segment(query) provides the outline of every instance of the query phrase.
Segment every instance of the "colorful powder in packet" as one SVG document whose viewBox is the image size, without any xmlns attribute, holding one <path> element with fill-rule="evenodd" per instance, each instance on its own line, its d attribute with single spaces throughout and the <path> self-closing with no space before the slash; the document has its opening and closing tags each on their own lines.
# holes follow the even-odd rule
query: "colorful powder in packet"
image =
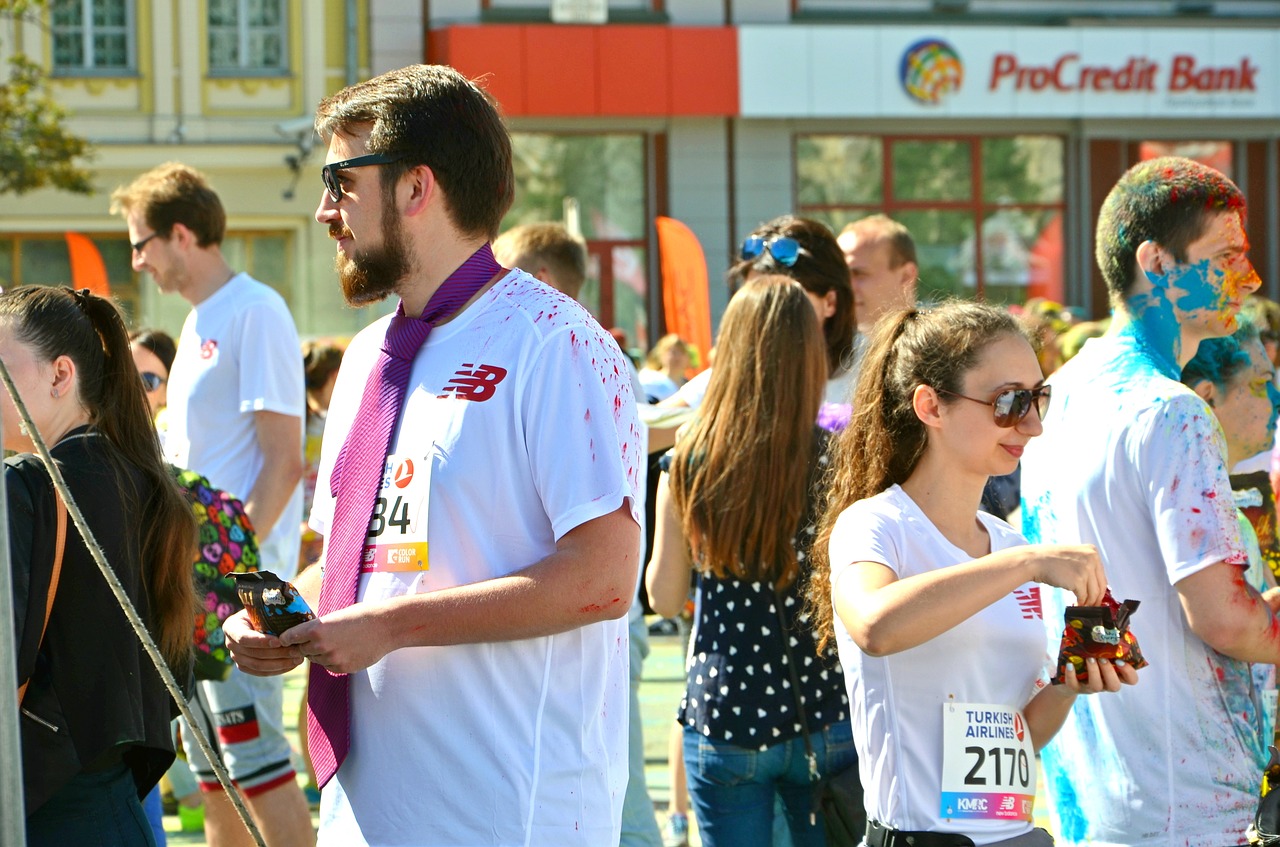
<svg viewBox="0 0 1280 847">
<path fill-rule="evenodd" d="M 248 573 L 231 573 L 226 576 L 235 579 L 237 592 L 244 605 L 252 625 L 259 632 L 276 636 L 301 623 L 314 619 L 315 615 L 295 587 L 272 572 L 266 570 Z"/>
<path fill-rule="evenodd" d="M 1139 601 L 1129 599 L 1119 604 L 1107 589 L 1100 606 L 1068 606 L 1065 612 L 1065 626 L 1057 664 L 1058 670 L 1052 680 L 1053 685 L 1064 683 L 1063 669 L 1069 662 L 1080 682 L 1087 681 L 1086 658 L 1122 660 L 1136 669 L 1145 667 L 1148 663 L 1142 655 L 1138 643 L 1129 626 L 1132 614 L 1139 607 Z"/>
</svg>

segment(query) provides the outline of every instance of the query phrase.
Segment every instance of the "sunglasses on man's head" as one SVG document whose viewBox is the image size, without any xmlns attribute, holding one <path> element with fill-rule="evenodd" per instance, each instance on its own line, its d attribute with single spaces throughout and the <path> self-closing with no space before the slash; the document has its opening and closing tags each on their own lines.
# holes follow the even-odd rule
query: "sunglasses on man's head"
<svg viewBox="0 0 1280 847">
<path fill-rule="evenodd" d="M 159 389 L 167 380 L 163 377 L 153 372 L 141 372 L 140 375 L 145 389 L 147 393 L 151 393 Z"/>
<path fill-rule="evenodd" d="M 1041 420 L 1043 420 L 1048 410 L 1051 397 L 1051 386 L 1046 385 L 1033 389 L 1008 389 L 1001 392 L 991 401 L 984 400 L 941 389 L 936 389 L 939 393 L 993 407 L 995 424 L 1002 428 L 1012 428 L 1024 419 L 1034 405 Z"/>
<path fill-rule="evenodd" d="M 793 238 L 786 236 L 774 236 L 766 239 L 760 236 L 749 236 L 743 242 L 740 251 L 740 258 L 744 261 L 752 261 L 757 259 L 767 252 L 777 264 L 783 267 L 790 268 L 795 265 L 800 255 L 809 255 L 807 251 Z"/>
<path fill-rule="evenodd" d="M 353 168 L 393 163 L 406 157 L 404 153 L 375 153 L 333 163 L 323 166 L 321 173 L 323 183 L 332 201 L 336 204 L 342 200 L 343 192 L 340 181 L 337 175 L 341 171 Z"/>
</svg>

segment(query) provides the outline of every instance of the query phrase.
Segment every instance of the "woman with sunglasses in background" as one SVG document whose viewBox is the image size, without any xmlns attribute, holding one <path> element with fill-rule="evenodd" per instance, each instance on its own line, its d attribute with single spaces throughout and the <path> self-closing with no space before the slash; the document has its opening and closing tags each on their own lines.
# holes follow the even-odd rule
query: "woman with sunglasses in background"
<svg viewBox="0 0 1280 847">
<path fill-rule="evenodd" d="M 130 335 L 130 347 L 134 362 L 142 380 L 153 419 L 163 445 L 166 428 L 163 413 L 167 405 L 167 384 L 170 371 L 176 352 L 176 345 L 172 337 L 162 331 L 148 329 L 138 331 Z"/>
<path fill-rule="evenodd" d="M 696 572 L 697 598 L 685 693 L 679 712 L 687 779 L 704 847 L 770 847 L 776 797 L 781 797 L 794 847 L 820 847 L 825 843 L 822 819 L 810 820 L 814 792 L 810 774 L 825 776 L 852 766 L 854 757 L 843 678 L 832 650 L 816 658 L 814 633 L 800 614 L 814 530 L 814 485 L 825 459 L 826 436 L 815 424 L 826 375 L 826 349 L 805 290 L 785 276 L 759 276 L 746 283 L 728 305 L 720 330 L 717 375 L 701 408 L 666 459 L 658 487 L 655 543 L 645 580 L 651 603 L 657 613 L 673 617 L 685 604 L 692 570 Z"/>
<path fill-rule="evenodd" d="M 1032 826 L 1037 750 L 1057 732 L 1078 694 L 1118 690 L 1138 680 L 1134 668 L 1105 660 L 1087 664 L 1087 682 L 1067 672 L 1063 684 L 1048 686 L 1056 657 L 1047 656 L 1037 583 L 1069 589 L 1083 606 L 1100 603 L 1107 585 L 1102 563 L 1092 546 L 1030 546 L 1007 523 L 978 510 L 987 476 L 1012 472 L 1029 439 L 1039 434 L 1050 396 L 1033 349 L 1008 312 L 982 304 L 956 301 L 929 311 L 914 309 L 886 316 L 876 327 L 855 394 L 853 417 L 833 449 L 831 487 L 814 549 L 815 573 L 809 591 L 810 609 L 824 646 L 834 635 L 846 677 L 869 823 L 867 845 L 914 843 L 918 847 L 1052 844 L 1049 834 Z"/>
<path fill-rule="evenodd" d="M 760 226 L 745 239 L 739 251 L 738 261 L 730 270 L 728 276 L 731 292 L 736 292 L 744 282 L 763 274 L 776 274 L 788 277 L 801 284 L 815 312 L 825 342 L 828 376 L 823 395 L 824 402 L 847 404 L 856 378 L 853 368 L 856 322 L 853 294 L 848 268 L 835 236 L 827 226 L 817 221 L 785 215 Z M 709 368 L 691 379 L 674 395 L 661 404 L 698 408 L 706 394 L 712 372 Z"/>
</svg>

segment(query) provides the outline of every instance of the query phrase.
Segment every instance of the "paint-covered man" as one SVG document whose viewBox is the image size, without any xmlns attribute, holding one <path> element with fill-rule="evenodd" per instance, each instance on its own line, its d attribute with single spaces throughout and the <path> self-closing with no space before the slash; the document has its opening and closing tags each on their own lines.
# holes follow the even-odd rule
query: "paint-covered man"
<svg viewBox="0 0 1280 847">
<path fill-rule="evenodd" d="M 1218 171 L 1186 159 L 1164 158 L 1140 163 L 1125 174 L 1104 201 L 1098 224 L 1096 254 L 1110 293 L 1114 315 L 1109 334 L 1092 342 L 1049 381 L 1055 394 L 1042 437 L 1028 446 L 1023 462 L 1023 531 L 1032 542 L 1087 542 L 1099 547 L 1116 598 L 1142 601 L 1133 628 L 1150 663 L 1140 685 L 1113 698 L 1082 698 L 1043 757 L 1058 838 L 1066 844 L 1185 845 L 1242 845 L 1256 802 L 1258 781 L 1269 739 L 1261 738 L 1261 705 L 1251 681 L 1249 662 L 1280 662 L 1280 636 L 1273 597 L 1260 597 L 1242 579 L 1248 558 L 1241 542 L 1228 474 L 1224 436 L 1210 407 L 1179 380 L 1181 368 L 1193 357 L 1202 339 L 1232 334 L 1243 299 L 1260 285 L 1247 256 L 1243 198 L 1238 188 Z M 1045 590 L 1043 609 L 1050 642 L 1056 646 L 1070 594 Z"/>
<path fill-rule="evenodd" d="M 484 92 L 450 68 L 419 64 L 341 90 L 317 108 L 317 129 L 329 146 L 318 218 L 336 241 L 339 279 L 347 302 L 359 305 L 398 295 L 398 312 L 367 327 L 349 344 L 331 402 L 311 524 L 326 537 L 321 566 L 304 571 L 297 586 L 320 616 L 273 639 L 251 631 L 241 615 L 228 620 L 226 632 L 238 665 L 257 674 L 281 673 L 310 657 L 309 736 L 312 761 L 322 785 L 321 844 L 617 845 L 627 769 L 627 621 L 638 566 L 641 433 L 621 351 L 582 306 L 527 274 L 499 266 L 489 244 L 513 198 L 511 138 Z"/>
</svg>

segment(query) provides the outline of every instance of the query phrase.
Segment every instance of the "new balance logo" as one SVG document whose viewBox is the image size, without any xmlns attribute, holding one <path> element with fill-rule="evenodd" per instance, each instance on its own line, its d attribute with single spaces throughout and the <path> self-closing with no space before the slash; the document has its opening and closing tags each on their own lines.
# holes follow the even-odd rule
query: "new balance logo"
<svg viewBox="0 0 1280 847">
<path fill-rule="evenodd" d="M 1013 592 L 1025 619 L 1043 619 L 1040 591 L 1040 586 L 1033 586 L 1026 590 L 1018 589 Z"/>
<path fill-rule="evenodd" d="M 495 394 L 497 385 L 507 376 L 507 370 L 496 366 L 488 365 L 475 365 L 471 363 L 464 363 L 442 390 L 440 394 L 451 394 L 460 399 L 482 402 L 489 399 Z"/>
</svg>

